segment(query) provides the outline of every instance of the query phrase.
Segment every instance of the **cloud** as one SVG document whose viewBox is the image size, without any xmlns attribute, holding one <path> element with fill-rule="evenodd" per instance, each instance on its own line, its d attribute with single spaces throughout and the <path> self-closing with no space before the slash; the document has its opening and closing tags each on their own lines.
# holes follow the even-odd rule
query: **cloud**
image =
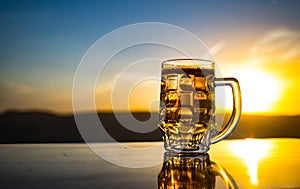
<svg viewBox="0 0 300 189">
<path fill-rule="evenodd" d="M 31 109 L 35 109 L 39 110 L 40 109 L 59 112 L 70 112 L 72 109 L 72 96 L 71 91 L 61 89 L 57 88 L 55 93 L 50 93 L 42 88 L 34 88 L 31 86 L 26 84 L 13 81 L 4 80 L 0 80 L 0 112 L 9 110 L 10 109 L 22 110 Z"/>
<path fill-rule="evenodd" d="M 218 52 L 224 48 L 227 44 L 228 43 L 224 40 L 222 40 L 220 41 L 211 47 L 209 48 L 209 52 L 213 55 L 217 54 Z"/>
<path fill-rule="evenodd" d="M 286 29 L 279 29 L 273 30 L 267 33 L 260 39 L 255 43 L 251 50 L 252 54 L 252 55 L 264 58 L 271 59 L 287 60 L 295 58 L 300 56 L 300 31 L 292 30 L 288 29 L 284 28 Z"/>
<path fill-rule="evenodd" d="M 1 91 L 5 91 L 6 94 L 15 94 L 24 95 L 31 94 L 33 92 L 33 88 L 27 85 L 20 83 L 19 83 L 12 81 L 0 81 L 0 85 Z"/>
<path fill-rule="evenodd" d="M 0 95 L 1 103 L 4 103 L 4 101 L 8 101 L 12 100 L 17 101 L 20 97 L 25 95 L 29 95 L 33 93 L 33 88 L 27 85 L 19 83 L 17 83 L 13 81 L 0 81 L 0 89 L 1 91 Z"/>
<path fill-rule="evenodd" d="M 19 108 L 26 107 L 32 103 L 32 95 L 34 91 L 34 89 L 30 86 L 12 81 L 2 81 L 4 80 L 0 81 L 0 92 L 1 90 L 0 97 L 0 111 L 2 111 L 9 108 Z M 35 97 L 34 100 L 36 100 Z"/>
</svg>

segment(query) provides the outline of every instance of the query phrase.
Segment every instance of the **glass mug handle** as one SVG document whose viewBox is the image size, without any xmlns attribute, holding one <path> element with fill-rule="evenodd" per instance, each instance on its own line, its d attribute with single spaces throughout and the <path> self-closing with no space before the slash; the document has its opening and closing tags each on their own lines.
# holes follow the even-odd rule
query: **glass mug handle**
<svg viewBox="0 0 300 189">
<path fill-rule="evenodd" d="M 219 132 L 220 133 L 209 142 L 213 144 L 216 143 L 227 137 L 234 129 L 238 123 L 239 120 L 241 115 L 241 95 L 239 83 L 237 79 L 233 78 L 216 78 L 214 83 L 216 87 L 221 86 L 230 86 L 232 90 L 233 96 L 233 108 L 232 113 L 229 120 L 226 125 L 226 126 Z"/>
</svg>

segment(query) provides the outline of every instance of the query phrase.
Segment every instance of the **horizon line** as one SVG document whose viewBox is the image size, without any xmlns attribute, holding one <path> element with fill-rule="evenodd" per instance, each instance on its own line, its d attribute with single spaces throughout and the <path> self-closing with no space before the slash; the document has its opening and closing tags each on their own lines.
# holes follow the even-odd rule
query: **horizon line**
<svg viewBox="0 0 300 189">
<path fill-rule="evenodd" d="M 82 111 L 78 113 L 74 113 L 73 111 L 69 112 L 61 112 L 53 110 L 37 108 L 22 109 L 10 108 L 12 109 L 8 109 L 0 111 L 0 116 L 11 113 L 22 113 L 24 114 L 33 113 L 50 114 L 58 116 L 72 116 L 75 114 L 89 114 L 94 113 L 101 114 L 101 113 L 105 114 L 120 113 L 145 114 L 157 114 L 160 112 L 156 111 L 144 111 L 140 110 L 134 111 L 128 111 L 122 110 L 118 111 L 106 110 L 97 110 L 96 112 L 91 110 L 87 111 L 89 110 Z M 254 116 L 283 117 L 295 117 L 300 116 L 300 114 L 280 114 L 274 113 L 274 114 L 266 112 L 242 112 L 242 116 Z M 230 111 L 225 111 L 225 114 L 229 114 L 232 112 Z"/>
</svg>

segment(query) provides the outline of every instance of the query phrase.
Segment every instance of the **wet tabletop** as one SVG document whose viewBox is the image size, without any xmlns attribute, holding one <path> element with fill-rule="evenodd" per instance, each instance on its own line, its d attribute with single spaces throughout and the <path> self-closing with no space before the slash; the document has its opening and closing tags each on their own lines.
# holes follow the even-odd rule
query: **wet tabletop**
<svg viewBox="0 0 300 189">
<path fill-rule="evenodd" d="M 81 188 L 89 189 L 98 188 L 201 188 L 226 188 L 226 182 L 222 176 L 215 174 L 214 170 L 206 169 L 201 159 L 195 158 L 191 161 L 180 161 L 167 159 L 162 148 L 161 142 L 141 142 L 137 143 L 106 143 L 92 144 L 93 151 L 87 144 L 0 144 L 0 188 L 70 188 L 74 189 Z M 242 188 L 300 188 L 300 139 L 247 139 L 245 140 L 224 140 L 212 146 L 209 152 L 209 166 L 216 165 L 231 178 L 237 187 Z"/>
</svg>

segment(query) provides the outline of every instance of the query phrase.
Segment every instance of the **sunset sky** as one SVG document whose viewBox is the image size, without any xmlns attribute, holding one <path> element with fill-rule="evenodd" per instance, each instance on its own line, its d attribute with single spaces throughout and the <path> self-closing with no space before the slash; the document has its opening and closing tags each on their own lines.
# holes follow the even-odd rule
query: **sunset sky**
<svg viewBox="0 0 300 189">
<path fill-rule="evenodd" d="M 72 88 L 74 75 L 82 57 L 91 45 L 104 35 L 120 27 L 140 22 L 160 22 L 179 26 L 193 33 L 207 45 L 220 69 L 223 77 L 236 77 L 240 82 L 243 101 L 243 112 L 248 113 L 274 115 L 293 115 L 300 114 L 300 76 L 299 72 L 300 68 L 300 1 L 258 0 L 255 1 L 134 1 L 1 1 L 0 6 L 0 92 L 0 112 L 11 110 L 48 110 L 63 113 L 72 113 Z M 145 94 L 143 87 L 136 86 L 129 98 L 131 110 L 148 110 L 150 101 L 158 97 L 155 84 L 150 82 L 146 86 L 153 86 L 152 93 Z M 100 88 L 97 95 L 101 97 L 96 107 L 100 110 L 110 110 L 111 106 L 107 99 L 111 97 L 105 93 L 105 89 Z"/>
</svg>

